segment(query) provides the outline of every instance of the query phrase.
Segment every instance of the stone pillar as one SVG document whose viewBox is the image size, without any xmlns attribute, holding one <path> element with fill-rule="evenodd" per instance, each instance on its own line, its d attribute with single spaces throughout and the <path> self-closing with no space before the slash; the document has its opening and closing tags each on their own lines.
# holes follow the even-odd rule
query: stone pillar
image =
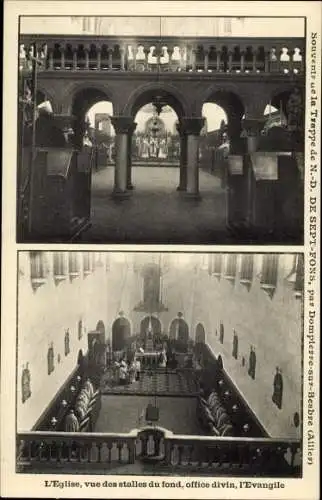
<svg viewBox="0 0 322 500">
<path fill-rule="evenodd" d="M 247 147 L 248 153 L 252 153 L 257 151 L 259 139 L 260 135 L 265 123 L 265 117 L 255 118 L 246 118 L 242 122 L 243 134 L 247 139 Z"/>
<path fill-rule="evenodd" d="M 177 187 L 177 191 L 186 191 L 187 181 L 187 137 L 185 133 L 183 125 L 179 122 L 176 127 L 179 133 L 180 137 L 180 165 L 179 182 L 179 186 Z"/>
<path fill-rule="evenodd" d="M 244 141 L 241 136 L 242 129 L 241 118 L 240 116 L 233 112 L 229 112 L 228 119 L 227 130 L 230 146 L 230 153 L 234 153 L 238 154 L 238 153 L 243 151 Z"/>
<path fill-rule="evenodd" d="M 129 141 L 128 137 L 133 129 L 133 118 L 125 116 L 115 116 L 110 118 L 115 130 L 116 135 L 115 140 L 116 156 L 115 165 L 114 188 L 113 195 L 118 198 L 127 197 L 129 194 L 127 190 L 128 162 L 128 151 Z"/>
<path fill-rule="evenodd" d="M 184 127 L 187 143 L 187 165 L 186 169 L 187 175 L 187 181 L 185 194 L 190 198 L 196 199 L 200 197 L 199 192 L 199 160 L 198 156 L 199 152 L 199 135 L 204 123 L 204 119 L 200 117 L 190 117 L 181 119 L 183 129 Z"/>
<path fill-rule="evenodd" d="M 134 187 L 132 183 L 132 141 L 133 133 L 135 129 L 137 124 L 136 123 L 132 123 L 132 125 L 129 130 L 128 134 L 127 157 L 127 182 L 126 186 L 127 190 L 132 190 L 135 188 Z"/>
<path fill-rule="evenodd" d="M 265 117 L 255 118 L 246 118 L 242 121 L 243 135 L 247 141 L 247 157 L 244 163 L 245 171 L 244 169 L 245 184 L 245 188 L 244 198 L 246 218 L 249 225 L 252 225 L 254 214 L 254 185 L 253 178 L 254 176 L 249 155 L 257 151 L 260 134 L 265 122 Z"/>
</svg>

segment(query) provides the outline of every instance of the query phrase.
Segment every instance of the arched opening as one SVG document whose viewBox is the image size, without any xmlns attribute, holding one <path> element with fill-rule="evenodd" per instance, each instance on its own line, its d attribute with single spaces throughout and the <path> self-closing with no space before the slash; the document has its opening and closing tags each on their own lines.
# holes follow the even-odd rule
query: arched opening
<svg viewBox="0 0 322 500">
<path fill-rule="evenodd" d="M 205 331 L 204 327 L 202 323 L 198 323 L 196 327 L 195 338 L 195 342 L 199 344 L 204 344 L 205 342 Z"/>
<path fill-rule="evenodd" d="M 133 116 L 136 126 L 131 139 L 131 163 L 128 169 L 128 188 L 135 187 L 145 191 L 157 190 L 162 191 L 175 191 L 179 185 L 180 140 L 178 125 L 182 117 L 187 116 L 182 97 L 176 95 L 176 90 L 168 90 L 159 86 L 148 86 L 147 88 L 134 94 L 127 105 L 127 114 Z"/>
<path fill-rule="evenodd" d="M 77 160 L 78 164 L 78 181 L 75 190 L 75 194 L 76 204 L 80 213 L 90 217 L 92 204 L 96 209 L 102 202 L 102 194 L 106 197 L 107 192 L 112 191 L 113 187 L 113 177 L 114 169 L 107 166 L 113 163 L 114 129 L 111 123 L 111 118 L 113 114 L 113 106 L 109 96 L 105 89 L 88 87 L 80 90 L 76 92 L 73 100 L 72 109 L 73 123 L 72 125 L 74 133 L 72 140 L 73 146 L 79 151 Z"/>
<path fill-rule="evenodd" d="M 226 164 L 230 145 L 228 133 L 228 119 L 226 111 L 219 105 L 213 102 L 204 102 L 202 109 L 202 115 L 205 120 L 205 124 L 201 132 L 199 155 L 199 160 L 201 167 L 212 174 L 216 177 L 223 179 L 223 175 L 226 170 Z"/>
<path fill-rule="evenodd" d="M 125 349 L 127 345 L 127 340 L 131 335 L 131 327 L 130 323 L 127 318 L 123 317 L 118 317 L 114 322 L 112 326 L 112 351 L 120 351 Z"/>
<path fill-rule="evenodd" d="M 97 140 L 99 142 L 109 141 L 114 133 L 112 126 L 108 121 L 113 114 L 113 105 L 108 92 L 102 89 L 93 87 L 89 87 L 78 91 L 74 97 L 72 107 L 72 116 L 75 118 L 74 123 L 74 146 L 80 149 L 87 145 L 95 148 Z"/>
<path fill-rule="evenodd" d="M 189 333 L 189 328 L 187 322 L 180 316 L 172 320 L 169 330 L 169 334 L 170 342 L 174 343 L 176 350 L 180 352 L 184 352 L 188 349 Z"/>
<path fill-rule="evenodd" d="M 95 331 L 99 334 L 100 341 L 103 343 L 105 343 L 105 334 L 106 332 L 104 322 L 101 320 L 100 319 L 97 323 Z"/>
<path fill-rule="evenodd" d="M 97 323 L 96 327 L 96 331 L 102 335 L 105 336 L 105 326 L 103 321 L 101 320 L 100 319 Z"/>
<path fill-rule="evenodd" d="M 136 114 L 134 119 L 136 126 L 132 139 L 132 167 L 148 166 L 154 167 L 156 173 L 158 168 L 165 166 L 175 168 L 179 166 L 180 154 L 180 139 L 177 127 L 179 117 L 172 107 L 168 105 L 163 106 L 158 114 L 152 102 L 140 108 Z M 134 180 L 134 184 L 139 184 L 135 182 L 135 173 L 140 171 L 135 169 L 133 170 Z M 168 174 L 173 174 L 172 170 L 167 170 Z"/>
<path fill-rule="evenodd" d="M 98 102 L 97 102 L 88 109 L 85 117 L 86 129 L 83 144 L 93 148 L 94 154 L 94 159 L 93 168 L 97 171 L 115 163 L 115 131 L 112 123 L 113 109 L 112 101 L 103 100 Z"/>
<path fill-rule="evenodd" d="M 162 326 L 160 320 L 155 316 L 147 316 L 143 318 L 140 324 L 140 336 L 141 340 L 145 343 L 147 339 L 151 339 L 154 345 L 161 341 L 162 330 Z"/>
<path fill-rule="evenodd" d="M 241 99 L 234 91 L 228 90 L 215 90 L 209 92 L 209 93 L 202 103 L 206 110 L 210 103 L 218 105 L 217 114 L 219 114 L 219 108 L 221 108 L 220 112 L 221 114 L 220 118 L 213 117 L 212 119 L 215 127 L 216 126 L 217 128 L 219 120 L 226 120 L 227 126 L 227 132 L 231 147 L 240 139 L 241 125 L 241 119 L 245 112 L 244 105 Z"/>
</svg>

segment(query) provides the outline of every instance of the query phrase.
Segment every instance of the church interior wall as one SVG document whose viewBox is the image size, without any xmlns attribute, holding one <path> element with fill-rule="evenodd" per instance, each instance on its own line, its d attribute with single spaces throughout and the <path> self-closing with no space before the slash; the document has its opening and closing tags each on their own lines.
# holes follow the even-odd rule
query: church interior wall
<svg viewBox="0 0 322 500">
<path fill-rule="evenodd" d="M 120 263 L 111 264 L 107 272 L 104 266 L 104 258 L 102 267 L 98 266 L 85 278 L 82 274 L 71 282 L 68 277 L 56 285 L 53 277 L 52 254 L 47 253 L 48 275 L 45 284 L 33 292 L 30 276 L 30 262 L 28 252 L 20 252 L 19 261 L 19 294 L 17 382 L 18 428 L 25 430 L 32 427 L 76 366 L 79 349 L 86 355 L 88 348 L 87 333 L 94 331 L 99 320 L 104 322 L 106 334 L 106 340 L 110 339 L 112 324 L 121 309 L 126 314 L 130 311 L 132 302 L 136 297 L 139 302 L 139 294 L 135 290 L 137 277 L 127 270 L 127 266 Z M 22 404 L 21 383 L 21 372 L 28 362 L 31 375 L 31 397 Z M 52 342 L 54 349 L 54 370 L 48 376 L 47 351 Z M 66 329 L 70 334 L 70 353 L 65 357 L 64 350 L 64 341 Z M 78 340 L 78 323 L 81 319 L 83 326 L 82 338 Z"/>
<path fill-rule="evenodd" d="M 286 282 L 285 278 L 289 272 L 289 256 L 281 255 L 276 292 L 272 298 L 261 288 L 259 276 L 261 271 L 261 256 L 257 256 L 254 263 L 254 281 L 249 291 L 237 279 L 234 284 L 222 277 L 219 282 L 216 277 L 210 276 L 204 278 L 204 283 L 200 280 L 198 284 L 199 291 L 209 290 L 209 294 L 202 294 L 203 298 L 199 315 L 200 318 L 209 310 L 211 325 L 211 329 L 206 331 L 206 341 L 216 355 L 221 354 L 225 369 L 268 432 L 273 437 L 287 436 L 298 437 L 299 430 L 293 424 L 293 414 L 300 411 L 301 403 L 301 345 L 302 341 L 301 300 L 295 298 L 294 291 Z M 282 371 L 283 381 L 283 395 L 282 410 L 272 403 L 273 382 L 277 366 Z M 256 354 L 256 373 L 254 381 L 248 374 L 250 346 L 254 346 Z M 233 358 L 232 353 L 234 329 L 238 336 L 238 360 Z M 224 326 L 224 340 L 222 345 L 219 340 L 220 321 Z M 241 366 L 243 356 L 245 360 L 245 366 Z"/>
</svg>

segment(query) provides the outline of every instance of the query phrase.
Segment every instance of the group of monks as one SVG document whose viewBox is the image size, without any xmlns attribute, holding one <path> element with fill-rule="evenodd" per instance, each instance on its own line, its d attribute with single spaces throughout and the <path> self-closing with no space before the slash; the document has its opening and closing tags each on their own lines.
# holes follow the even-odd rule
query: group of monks
<svg viewBox="0 0 322 500">
<path fill-rule="evenodd" d="M 198 414 L 200 422 L 205 429 L 210 435 L 221 436 L 233 436 L 233 432 L 234 432 L 231 420 L 228 414 L 221 401 L 217 392 L 214 391 L 210 393 L 207 399 L 200 397 L 199 402 Z"/>
<path fill-rule="evenodd" d="M 88 378 L 84 383 L 77 396 L 74 406 L 68 413 L 65 418 L 64 425 L 64 432 L 78 432 L 82 423 L 85 419 L 89 418 L 97 399 L 98 391 L 95 391 L 92 382 Z"/>
</svg>

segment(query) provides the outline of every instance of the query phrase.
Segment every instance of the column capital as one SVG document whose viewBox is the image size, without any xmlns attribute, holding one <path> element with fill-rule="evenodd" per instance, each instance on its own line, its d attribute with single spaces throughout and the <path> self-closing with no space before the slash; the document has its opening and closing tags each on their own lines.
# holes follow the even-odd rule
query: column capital
<svg viewBox="0 0 322 500">
<path fill-rule="evenodd" d="M 204 125 L 204 118 L 202 117 L 183 117 L 180 121 L 177 126 L 177 129 L 180 134 L 195 135 L 199 135 L 201 130 Z"/>
<path fill-rule="evenodd" d="M 137 125 L 134 121 L 132 117 L 124 116 L 111 116 L 111 121 L 114 127 L 117 134 L 132 134 L 134 131 Z"/>
<path fill-rule="evenodd" d="M 260 118 L 245 118 L 242 122 L 242 127 L 243 131 L 242 133 L 244 137 L 256 137 L 260 135 L 266 121 L 266 119 L 264 116 Z"/>
</svg>

